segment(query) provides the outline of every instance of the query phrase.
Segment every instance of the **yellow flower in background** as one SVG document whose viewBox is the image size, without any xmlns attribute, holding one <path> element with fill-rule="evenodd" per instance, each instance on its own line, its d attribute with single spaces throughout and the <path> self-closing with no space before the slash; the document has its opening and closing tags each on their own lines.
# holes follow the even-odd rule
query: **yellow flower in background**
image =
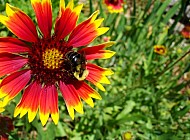
<svg viewBox="0 0 190 140">
<path fill-rule="evenodd" d="M 127 132 L 123 133 L 122 138 L 123 136 L 123 140 L 132 140 L 133 136 L 131 132 Z"/>
<path fill-rule="evenodd" d="M 123 10 L 123 5 L 122 7 L 123 1 L 124 0 L 104 0 L 104 2 L 106 5 L 110 13 L 121 13 Z"/>
<path fill-rule="evenodd" d="M 167 52 L 167 50 L 165 46 L 161 45 L 155 45 L 154 48 L 154 52 L 161 55 L 165 55 Z"/>
</svg>

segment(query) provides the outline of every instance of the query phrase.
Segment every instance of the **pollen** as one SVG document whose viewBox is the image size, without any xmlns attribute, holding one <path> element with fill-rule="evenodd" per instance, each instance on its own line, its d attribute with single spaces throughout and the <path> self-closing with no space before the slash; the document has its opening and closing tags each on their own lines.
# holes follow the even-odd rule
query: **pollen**
<svg viewBox="0 0 190 140">
<path fill-rule="evenodd" d="M 51 69 L 58 69 L 63 62 L 63 54 L 58 49 L 54 48 L 49 49 L 49 48 L 47 49 L 43 52 L 42 57 L 43 64 L 46 68 Z"/>
</svg>

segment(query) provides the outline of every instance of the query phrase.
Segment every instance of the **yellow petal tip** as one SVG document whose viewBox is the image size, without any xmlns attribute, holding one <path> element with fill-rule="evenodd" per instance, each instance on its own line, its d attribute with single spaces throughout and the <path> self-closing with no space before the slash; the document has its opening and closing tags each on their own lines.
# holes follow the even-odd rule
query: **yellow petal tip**
<svg viewBox="0 0 190 140">
<path fill-rule="evenodd" d="M 106 91 L 104 87 L 99 83 L 97 83 L 94 85 L 100 89 L 100 90 L 105 91 Z"/>
<path fill-rule="evenodd" d="M 69 3 L 68 3 L 66 8 L 68 8 L 72 10 L 73 10 L 74 4 L 73 0 L 70 0 Z"/>
<path fill-rule="evenodd" d="M 110 69 L 105 69 L 104 73 L 102 74 L 105 75 L 113 75 L 115 73 Z"/>
<path fill-rule="evenodd" d="M 0 113 L 4 112 L 5 109 L 0 107 Z"/>
<path fill-rule="evenodd" d="M 107 77 L 103 76 L 100 80 L 99 82 L 102 83 L 107 84 L 111 84 Z"/>
<path fill-rule="evenodd" d="M 81 114 L 84 114 L 83 107 L 82 103 L 77 104 L 79 105 L 74 106 L 74 109 Z"/>
<path fill-rule="evenodd" d="M 102 98 L 98 92 L 94 91 L 93 93 L 89 94 L 89 96 L 96 99 L 101 100 Z"/>
<path fill-rule="evenodd" d="M 73 11 L 78 15 L 79 15 L 83 6 L 83 4 L 80 4 L 76 7 L 75 7 Z"/>
<path fill-rule="evenodd" d="M 97 29 L 98 36 L 99 36 L 105 33 L 109 30 L 109 27 L 102 27 Z"/>
<path fill-rule="evenodd" d="M 105 43 L 107 48 L 108 47 L 109 47 L 115 44 L 117 42 L 113 41 L 110 41 Z"/>
<path fill-rule="evenodd" d="M 92 98 L 88 97 L 90 98 L 88 98 L 84 100 L 89 106 L 93 108 L 94 106 L 94 104 Z"/>
<path fill-rule="evenodd" d="M 68 105 L 67 104 L 67 109 L 70 116 L 73 121 L 74 119 L 74 110 L 72 106 Z"/>
<path fill-rule="evenodd" d="M 43 114 L 44 113 L 40 113 L 40 119 L 43 126 L 47 123 L 49 117 L 49 113 Z"/>
<path fill-rule="evenodd" d="M 56 126 L 58 124 L 59 120 L 59 113 L 54 113 L 56 114 L 51 114 L 52 119 Z"/>
<path fill-rule="evenodd" d="M 117 52 L 106 50 L 102 59 L 107 59 L 113 57 L 116 53 Z"/>
<path fill-rule="evenodd" d="M 32 112 L 30 109 L 28 112 L 28 117 L 29 123 L 33 121 L 36 115 L 37 111 L 36 112 Z"/>
</svg>

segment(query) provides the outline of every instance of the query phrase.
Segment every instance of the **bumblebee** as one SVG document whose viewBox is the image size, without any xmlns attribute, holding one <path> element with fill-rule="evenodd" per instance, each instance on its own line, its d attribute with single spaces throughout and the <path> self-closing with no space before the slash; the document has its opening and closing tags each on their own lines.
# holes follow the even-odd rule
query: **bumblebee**
<svg viewBox="0 0 190 140">
<path fill-rule="evenodd" d="M 84 80 L 87 76 L 88 76 L 89 72 L 90 71 L 86 70 L 86 62 L 85 55 L 83 54 L 77 53 L 79 52 L 70 51 L 66 53 L 65 56 L 71 67 L 71 70 L 75 78 L 79 80 L 80 81 Z"/>
</svg>

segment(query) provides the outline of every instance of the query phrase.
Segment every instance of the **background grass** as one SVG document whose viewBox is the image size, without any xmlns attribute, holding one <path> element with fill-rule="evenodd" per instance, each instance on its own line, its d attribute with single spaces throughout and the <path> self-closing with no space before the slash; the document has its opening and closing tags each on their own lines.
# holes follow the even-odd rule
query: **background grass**
<svg viewBox="0 0 190 140">
<path fill-rule="evenodd" d="M 28 123 L 27 115 L 22 118 L 13 118 L 15 128 L 8 138 L 13 139 L 38 139 L 42 140 L 61 139 L 82 140 L 87 139 L 91 140 L 96 139 L 103 139 L 108 140 L 113 139 L 120 140 L 125 132 L 131 132 L 133 139 L 141 140 L 190 140 L 190 104 L 189 100 L 190 94 L 190 55 L 188 54 L 190 47 L 190 39 L 184 39 L 180 32 L 181 28 L 184 24 L 180 23 L 184 17 L 186 8 L 188 4 L 188 0 L 179 0 L 171 6 L 170 0 L 153 0 L 139 1 L 135 0 L 125 1 L 124 6 L 124 12 L 119 14 L 110 14 L 101 0 L 95 1 L 91 0 L 82 2 L 85 4 L 80 17 L 79 22 L 85 19 L 96 10 L 100 10 L 100 17 L 106 18 L 103 25 L 110 27 L 108 33 L 96 39 L 93 44 L 104 42 L 105 37 L 110 37 L 112 41 L 117 41 L 110 49 L 116 52 L 115 56 L 108 60 L 103 60 L 95 61 L 98 65 L 112 69 L 116 73 L 110 77 L 111 85 L 105 85 L 106 92 L 99 91 L 103 99 L 100 101 L 95 99 L 95 107 L 91 108 L 84 103 L 85 114 L 81 115 L 77 113 L 74 121 L 71 120 L 65 107 L 65 103 L 60 95 L 59 100 L 60 120 L 57 126 L 50 120 L 44 128 L 42 126 L 38 115 L 32 123 Z M 0 0 L 0 12 L 5 15 L 5 5 L 7 2 L 23 10 L 35 21 L 35 17 L 29 0 L 23 0 L 17 1 L 11 0 Z M 22 94 L 20 94 L 6 107 L 6 111 L 2 114 L 13 117 L 14 109 Z M 153 45 L 164 45 L 167 49 L 167 54 L 163 55 L 155 54 Z M 59 1 L 52 0 L 53 6 L 53 15 L 55 20 L 59 7 Z M 0 36 L 13 36 L 1 23 L 0 28 Z M 76 4 L 81 1 L 75 0 Z"/>
</svg>

